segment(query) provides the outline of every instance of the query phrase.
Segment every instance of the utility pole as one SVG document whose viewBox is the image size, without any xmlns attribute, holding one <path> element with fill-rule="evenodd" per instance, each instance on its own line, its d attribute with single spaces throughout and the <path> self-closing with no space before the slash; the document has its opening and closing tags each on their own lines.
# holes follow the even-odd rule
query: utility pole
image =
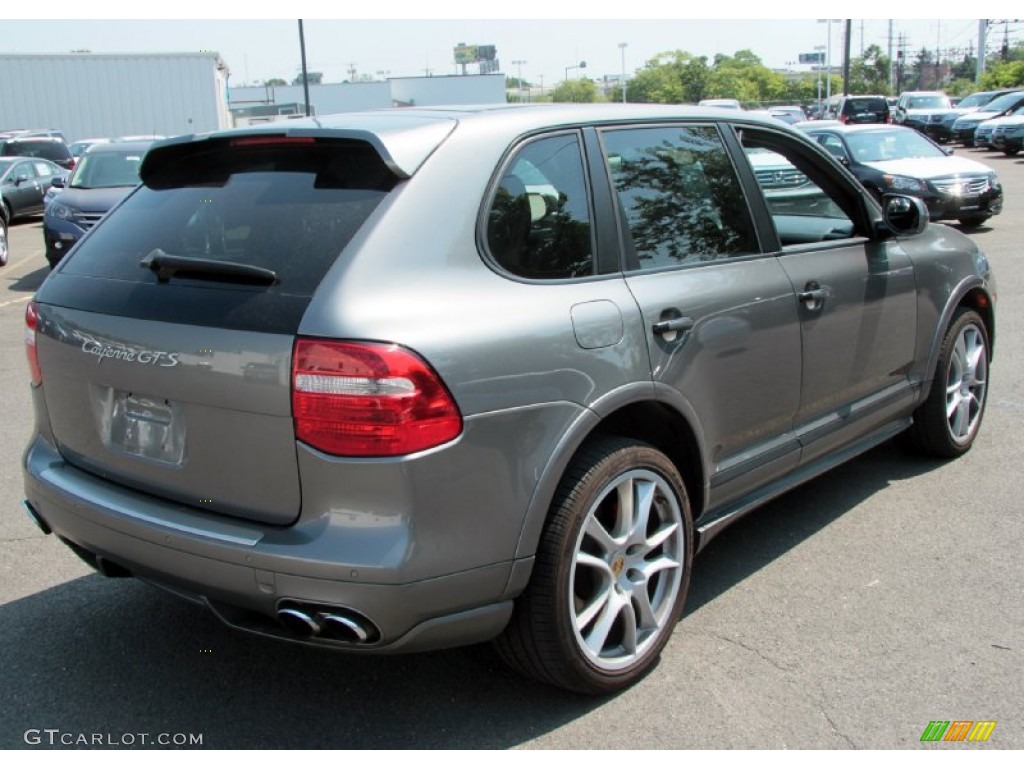
<svg viewBox="0 0 1024 768">
<path fill-rule="evenodd" d="M 891 18 L 888 22 L 888 42 L 887 55 L 890 63 L 889 78 L 889 91 L 895 94 L 895 61 L 893 57 L 893 21 Z"/>
<path fill-rule="evenodd" d="M 978 48 L 976 64 L 976 73 L 975 82 L 979 84 L 985 71 L 987 43 L 986 41 L 987 23 L 987 19 L 980 19 L 978 30 Z"/>
<path fill-rule="evenodd" d="M 306 59 L 303 25 L 303 21 L 299 18 L 298 22 L 300 45 L 303 89 L 304 87 L 305 114 L 308 118 L 311 114 Z"/>
<path fill-rule="evenodd" d="M 844 47 L 842 68 L 843 90 L 843 95 L 849 95 L 849 90 L 850 60 L 851 54 L 851 36 L 852 19 L 845 19 Z"/>
</svg>

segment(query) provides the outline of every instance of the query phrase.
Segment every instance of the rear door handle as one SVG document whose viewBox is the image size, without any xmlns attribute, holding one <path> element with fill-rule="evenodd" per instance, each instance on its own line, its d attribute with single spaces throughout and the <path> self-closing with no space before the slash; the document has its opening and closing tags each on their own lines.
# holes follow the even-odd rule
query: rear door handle
<svg viewBox="0 0 1024 768">
<path fill-rule="evenodd" d="M 663 335 L 675 332 L 683 332 L 691 330 L 694 326 L 694 320 L 689 317 L 679 317 L 671 319 L 659 321 L 652 326 L 653 332 L 657 335 Z"/>
</svg>

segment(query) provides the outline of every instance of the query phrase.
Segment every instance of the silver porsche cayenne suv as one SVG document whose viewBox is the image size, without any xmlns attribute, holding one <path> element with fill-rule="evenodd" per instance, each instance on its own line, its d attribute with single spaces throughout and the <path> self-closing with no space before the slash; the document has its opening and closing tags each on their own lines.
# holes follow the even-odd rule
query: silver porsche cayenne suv
<svg viewBox="0 0 1024 768">
<path fill-rule="evenodd" d="M 142 184 L 70 252 L 27 306 L 26 339 L 35 412 L 35 432 L 24 456 L 26 510 L 103 574 L 141 578 L 205 605 L 234 628 L 357 653 L 414 651 L 488 641 L 516 668 L 550 684 L 591 694 L 631 685 L 655 664 L 682 613 L 694 557 L 723 527 L 777 495 L 900 433 L 916 450 L 951 459 L 970 449 L 983 419 L 994 336 L 995 285 L 985 255 L 957 230 L 931 224 L 920 200 L 892 194 L 877 204 L 844 168 L 788 126 L 733 110 L 676 107 L 531 105 L 357 113 L 163 141 L 153 146 L 141 165 Z"/>
</svg>

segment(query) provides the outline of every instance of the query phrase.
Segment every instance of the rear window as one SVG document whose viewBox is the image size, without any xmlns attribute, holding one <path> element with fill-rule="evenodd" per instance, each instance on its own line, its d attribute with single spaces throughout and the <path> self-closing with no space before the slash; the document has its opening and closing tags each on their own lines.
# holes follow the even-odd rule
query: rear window
<svg viewBox="0 0 1024 768">
<path fill-rule="evenodd" d="M 41 299 L 67 304 L 71 300 L 76 308 L 132 317 L 255 330 L 294 332 L 308 301 L 329 268 L 396 181 L 372 148 L 361 142 L 332 142 L 277 146 L 231 146 L 224 142 L 205 148 L 170 148 L 163 163 L 146 161 L 145 182 L 82 240 L 50 281 L 55 286 L 88 279 L 91 288 L 87 293 L 73 292 L 75 298 L 41 295 Z M 277 278 L 272 285 L 253 285 L 206 275 L 176 274 L 163 284 L 142 262 L 155 253 L 270 269 Z"/>
<path fill-rule="evenodd" d="M 848 115 L 853 114 L 874 113 L 876 114 L 888 111 L 888 104 L 884 98 L 860 98 L 847 100 L 844 106 L 843 112 Z"/>
<path fill-rule="evenodd" d="M 63 142 L 51 141 L 34 142 L 14 140 L 7 142 L 3 149 L 3 154 L 26 157 L 36 157 L 56 161 L 66 161 L 72 158 L 70 152 Z"/>
</svg>

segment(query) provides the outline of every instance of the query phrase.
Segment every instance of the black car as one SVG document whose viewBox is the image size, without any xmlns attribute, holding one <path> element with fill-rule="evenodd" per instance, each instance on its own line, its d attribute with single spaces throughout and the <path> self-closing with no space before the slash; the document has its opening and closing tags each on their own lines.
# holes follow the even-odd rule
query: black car
<svg viewBox="0 0 1024 768">
<path fill-rule="evenodd" d="M 16 135 L 8 137 L 0 137 L 0 156 L 20 156 L 46 159 L 68 170 L 73 169 L 75 164 L 74 158 L 65 142 L 60 138 Z"/>
<path fill-rule="evenodd" d="M 885 193 L 895 193 L 919 197 L 925 202 L 932 220 L 956 219 L 965 226 L 977 226 L 992 216 L 1001 212 L 1003 201 L 1002 188 L 995 173 L 985 165 L 967 158 L 956 157 L 913 129 L 900 126 L 835 126 L 818 128 L 810 123 L 804 130 L 844 164 L 879 201 Z"/>
<path fill-rule="evenodd" d="M 877 95 L 843 95 L 839 100 L 831 117 L 844 124 L 885 123 L 891 122 L 891 116 L 888 102 L 885 96 Z"/>
</svg>

